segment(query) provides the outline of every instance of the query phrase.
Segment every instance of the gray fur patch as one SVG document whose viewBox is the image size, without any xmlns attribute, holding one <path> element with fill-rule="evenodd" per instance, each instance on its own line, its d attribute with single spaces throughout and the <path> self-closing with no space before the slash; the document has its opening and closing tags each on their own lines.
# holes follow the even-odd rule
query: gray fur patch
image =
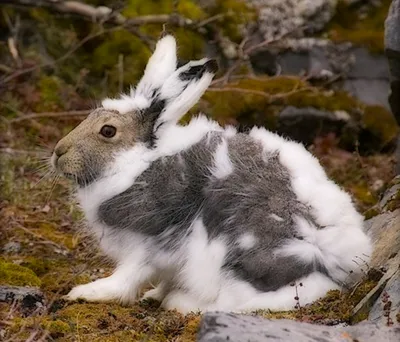
<svg viewBox="0 0 400 342">
<path fill-rule="evenodd" d="M 273 291 L 315 271 L 326 273 L 326 269 L 317 263 L 305 263 L 294 257 L 276 256 L 274 252 L 290 239 L 303 239 L 298 234 L 293 221 L 294 215 L 303 217 L 315 225 L 308 208 L 297 200 L 292 188 L 288 171 L 281 165 L 277 154 L 264 154 L 262 147 L 246 134 L 240 133 L 227 139 L 229 157 L 233 165 L 233 172 L 223 179 L 217 179 L 210 172 L 214 163 L 214 153 L 223 138 L 221 134 L 214 132 L 197 144 L 177 155 L 160 159 L 153 163 L 136 181 L 128 190 L 101 204 L 98 217 L 107 224 L 117 230 L 129 229 L 152 237 L 163 249 L 170 250 L 184 243 L 190 231 L 191 224 L 196 217 L 201 216 L 210 240 L 222 237 L 227 242 L 229 251 L 221 272 L 227 272 L 249 283 L 260 291 Z M 244 233 L 253 235 L 255 239 L 255 246 L 248 249 L 240 248 L 237 241 Z M 277 221 L 271 213 L 283 219 Z"/>
<path fill-rule="evenodd" d="M 167 241 L 162 241 L 165 248 L 172 247 L 180 241 L 171 241 L 171 239 L 181 239 L 188 234 L 191 223 L 199 212 L 205 199 L 203 191 L 209 179 L 210 173 L 208 167 L 211 163 L 216 148 L 221 139 L 220 134 L 212 133 L 210 141 L 207 137 L 187 150 L 176 155 L 156 160 L 136 181 L 130 188 L 102 204 L 99 209 L 99 218 L 108 225 L 117 229 L 129 229 L 156 238 L 169 237 Z M 174 233 L 169 235 L 164 232 L 169 229 L 174 229 Z M 172 244 L 168 246 L 168 241 Z"/>
<path fill-rule="evenodd" d="M 293 215 L 297 215 L 313 221 L 308 209 L 298 201 L 291 187 L 289 172 L 281 165 L 277 154 L 264 155 L 261 146 L 245 134 L 238 134 L 228 140 L 228 151 L 234 167 L 234 172 L 224 179 L 213 179 L 208 185 L 206 192 L 206 199 L 202 212 L 203 221 L 208 231 L 210 240 L 222 234 L 230 242 L 229 253 L 225 261 L 224 268 L 244 280 L 249 282 L 260 291 L 273 291 L 315 271 L 326 271 L 319 265 L 304 263 L 294 257 L 274 257 L 274 251 L 283 245 L 289 239 L 303 239 L 297 234 L 293 220 Z M 243 233 L 251 233 L 255 238 L 256 244 L 254 248 L 245 251 L 235 243 Z M 284 220 L 278 221 L 268 215 L 274 213 Z"/>
</svg>

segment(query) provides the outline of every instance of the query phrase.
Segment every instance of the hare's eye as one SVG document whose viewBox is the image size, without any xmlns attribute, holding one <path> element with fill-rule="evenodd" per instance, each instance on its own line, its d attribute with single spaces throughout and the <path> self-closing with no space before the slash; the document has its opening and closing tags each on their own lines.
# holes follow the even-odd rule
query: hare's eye
<svg viewBox="0 0 400 342">
<path fill-rule="evenodd" d="M 100 134 L 107 138 L 111 138 L 115 136 L 116 132 L 116 128 L 113 126 L 107 125 L 105 125 L 101 128 L 100 133 Z"/>
</svg>

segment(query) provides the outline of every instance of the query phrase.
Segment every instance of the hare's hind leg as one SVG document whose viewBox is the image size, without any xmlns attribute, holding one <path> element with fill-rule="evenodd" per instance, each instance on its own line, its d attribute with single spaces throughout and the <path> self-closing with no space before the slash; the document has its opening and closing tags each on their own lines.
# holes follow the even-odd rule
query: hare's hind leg
<svg viewBox="0 0 400 342">
<path fill-rule="evenodd" d="M 203 311 L 206 307 L 205 303 L 202 303 L 200 299 L 189 293 L 182 290 L 173 290 L 166 296 L 162 302 L 161 306 L 167 310 L 175 310 L 183 314 L 187 314 L 191 312 L 196 312 Z"/>
<path fill-rule="evenodd" d="M 171 289 L 171 286 L 168 280 L 163 280 L 154 288 L 145 292 L 141 300 L 152 299 L 157 301 L 162 302 L 166 296 L 167 296 Z"/>
<path fill-rule="evenodd" d="M 323 274 L 318 272 L 314 272 L 300 279 L 299 279 L 292 284 L 284 286 L 277 290 L 258 294 L 248 302 L 238 307 L 232 311 L 239 312 L 245 312 L 263 309 L 265 310 L 280 311 L 293 310 L 300 303 L 300 306 L 308 304 L 326 295 L 327 292 L 331 290 L 340 289 L 339 285 L 332 281 L 330 278 Z"/>
</svg>

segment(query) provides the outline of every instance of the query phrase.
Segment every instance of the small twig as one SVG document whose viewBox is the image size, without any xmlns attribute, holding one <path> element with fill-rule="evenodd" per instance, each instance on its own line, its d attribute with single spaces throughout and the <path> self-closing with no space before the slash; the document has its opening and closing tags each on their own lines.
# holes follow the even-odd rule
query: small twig
<svg viewBox="0 0 400 342">
<path fill-rule="evenodd" d="M 224 13 L 221 13 L 216 15 L 215 15 L 200 22 L 196 25 L 196 27 L 197 29 L 207 25 L 211 23 L 212 22 L 217 21 L 223 18 L 228 14 Z"/>
<path fill-rule="evenodd" d="M 33 151 L 26 150 L 12 149 L 14 148 L 5 147 L 1 147 L 0 149 L 0 153 L 12 154 L 13 155 L 17 154 L 28 155 L 32 155 L 36 156 L 41 154 L 41 153 Z"/>
<path fill-rule="evenodd" d="M 22 122 L 22 121 L 34 119 L 48 117 L 56 117 L 61 119 L 66 118 L 68 118 L 80 116 L 87 116 L 93 110 L 73 110 L 75 111 L 57 112 L 50 112 L 36 113 L 32 113 L 13 119 L 9 120 L 9 123 L 13 123 L 11 124 Z"/>
<path fill-rule="evenodd" d="M 254 90 L 248 89 L 231 87 L 217 88 L 212 88 L 212 87 L 207 89 L 207 92 L 236 92 L 240 93 L 256 95 L 261 96 L 265 98 L 270 99 L 271 97 L 271 95 L 263 91 Z"/>
<path fill-rule="evenodd" d="M 14 24 L 12 23 L 10 18 L 6 11 L 3 11 L 3 16 L 8 27 L 10 32 L 10 35 L 7 40 L 7 44 L 11 55 L 17 66 L 20 67 L 21 65 L 21 61 L 18 50 L 17 45 L 17 41 L 20 24 L 20 17 L 21 16 L 17 15 Z"/>
<path fill-rule="evenodd" d="M 61 250 L 69 251 L 69 250 L 66 246 L 62 246 L 52 241 L 45 238 L 39 234 L 36 233 L 25 227 L 21 224 L 18 222 L 14 220 L 13 223 L 19 228 L 25 232 L 40 240 L 41 240 L 41 242 L 45 244 L 50 245 L 57 248 Z"/>
<path fill-rule="evenodd" d="M 118 76 L 119 92 L 122 93 L 123 91 L 124 73 L 124 56 L 123 54 L 119 54 L 118 61 Z"/>
<path fill-rule="evenodd" d="M 234 92 L 248 94 L 261 96 L 269 100 L 270 103 L 276 100 L 280 99 L 285 98 L 294 94 L 306 91 L 312 91 L 316 90 L 312 87 L 307 87 L 299 89 L 298 90 L 298 86 L 297 85 L 294 89 L 288 92 L 284 93 L 272 94 L 272 95 L 267 93 L 263 91 L 249 89 L 233 87 L 213 88 L 214 87 L 208 88 L 208 90 L 206 91 L 213 92 Z"/>
<path fill-rule="evenodd" d="M 4 64 L 0 64 L 0 71 L 5 73 L 9 74 L 13 72 L 13 69 L 8 66 Z"/>
<path fill-rule="evenodd" d="M 282 34 L 277 37 L 267 40 L 265 40 L 257 44 L 251 46 L 244 51 L 245 55 L 247 55 L 247 56 L 259 49 L 282 40 L 283 39 L 291 34 L 296 31 L 298 31 L 306 27 L 304 26 L 302 27 L 297 27 Z"/>
</svg>

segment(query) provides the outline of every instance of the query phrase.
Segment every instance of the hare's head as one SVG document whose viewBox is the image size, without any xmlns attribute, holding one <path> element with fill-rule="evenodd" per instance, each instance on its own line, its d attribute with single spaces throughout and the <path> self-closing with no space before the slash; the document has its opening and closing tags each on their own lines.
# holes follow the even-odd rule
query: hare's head
<svg viewBox="0 0 400 342">
<path fill-rule="evenodd" d="M 54 150 L 52 160 L 54 168 L 65 176 L 75 180 L 81 186 L 86 186 L 103 175 L 107 169 L 111 169 L 116 156 L 120 153 L 138 146 L 148 149 L 153 149 L 157 148 L 158 131 L 161 126 L 176 123 L 200 98 L 211 82 L 213 76 L 217 69 L 217 61 L 205 59 L 190 62 L 177 69 L 176 44 L 175 40 L 172 36 L 168 35 L 159 40 L 155 50 L 148 63 L 143 76 L 136 88 L 131 90 L 130 95 L 123 95 L 118 99 L 107 99 L 102 102 L 102 107 L 95 110 L 79 125 L 65 137 L 59 141 Z"/>
</svg>

